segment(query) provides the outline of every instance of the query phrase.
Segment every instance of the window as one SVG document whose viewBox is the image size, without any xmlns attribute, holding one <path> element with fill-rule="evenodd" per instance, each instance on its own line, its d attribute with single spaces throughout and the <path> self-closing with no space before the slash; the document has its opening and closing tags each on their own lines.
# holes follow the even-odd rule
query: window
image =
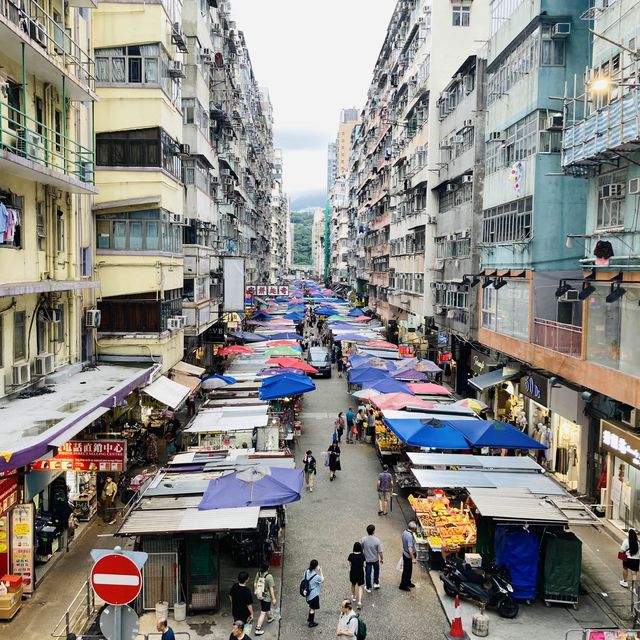
<svg viewBox="0 0 640 640">
<path fill-rule="evenodd" d="M 47 333 L 47 321 L 45 317 L 44 313 L 39 313 L 37 318 L 36 327 L 37 349 L 38 354 L 46 353 L 48 348 Z"/>
<path fill-rule="evenodd" d="M 22 120 L 21 105 L 22 87 L 20 84 L 9 82 L 7 88 L 8 120 L 8 124 L 9 128 L 15 131 L 21 127 Z"/>
<path fill-rule="evenodd" d="M 482 290 L 482 326 L 489 330 L 523 340 L 528 340 L 529 314 L 529 282 L 510 279 L 504 287 L 497 291 L 491 286 Z"/>
<path fill-rule="evenodd" d="M 626 183 L 627 170 L 619 170 L 599 177 L 597 181 L 597 193 L 598 203 L 596 227 L 601 228 L 618 227 L 624 225 L 624 205 L 625 201 L 624 197 L 610 197 L 607 193 L 603 198 L 603 187 L 615 184 L 621 184 L 623 194 Z"/>
<path fill-rule="evenodd" d="M 490 174 L 509 166 L 516 162 L 536 153 L 538 149 L 538 136 L 539 121 L 543 121 L 543 114 L 547 113 L 535 111 L 509 127 L 505 132 L 505 141 L 488 140 L 486 144 L 486 173 Z M 561 141 L 549 136 L 541 137 L 541 141 L 547 149 Z"/>
<path fill-rule="evenodd" d="M 541 66 L 563 66 L 565 58 L 565 38 L 552 38 L 552 25 L 546 25 L 541 27 L 541 41 L 540 62 Z"/>
<path fill-rule="evenodd" d="M 531 236 L 532 212 L 533 197 L 526 197 L 485 210 L 483 214 L 483 229 L 482 242 L 489 244 L 528 240 Z"/>
<path fill-rule="evenodd" d="M 18 249 L 22 248 L 23 224 L 24 196 L 20 196 L 11 192 L 0 191 L 0 202 L 5 205 L 6 213 L 8 217 L 2 221 L 7 225 L 4 234 L 0 234 L 2 238 L 2 242 L 0 242 L 0 249 L 9 248 Z"/>
<path fill-rule="evenodd" d="M 119 167 L 162 167 L 177 179 L 181 179 L 181 164 L 180 159 L 176 152 L 177 144 L 163 129 L 157 128 L 101 133 L 96 135 L 96 162 L 98 166 Z"/>
<path fill-rule="evenodd" d="M 160 84 L 159 70 L 161 63 L 164 70 L 167 66 L 168 57 L 157 42 L 153 44 L 137 45 L 121 47 L 97 49 L 95 53 L 96 57 L 96 78 L 97 82 L 112 83 Z"/>
<path fill-rule="evenodd" d="M 493 36 L 509 19 L 513 13 L 524 0 L 491 0 L 491 4 L 490 8 L 491 14 L 491 35 Z"/>
<path fill-rule="evenodd" d="M 44 119 L 44 106 L 43 99 L 37 96 L 35 100 L 36 108 L 36 127 L 38 135 L 43 136 L 44 134 L 44 129 L 43 125 Z"/>
<path fill-rule="evenodd" d="M 62 114 L 60 110 L 55 110 L 54 118 L 55 138 L 55 147 L 57 152 L 60 152 L 62 149 Z"/>
<path fill-rule="evenodd" d="M 59 322 L 55 323 L 56 331 L 56 342 L 64 344 L 65 342 L 65 308 L 64 303 L 56 306 L 59 318 Z"/>
<path fill-rule="evenodd" d="M 127 251 L 162 251 L 172 253 L 182 253 L 182 228 L 169 222 L 170 213 L 164 210 L 155 209 L 137 211 L 126 213 L 104 214 L 98 216 L 96 222 L 96 249 Z"/>
<path fill-rule="evenodd" d="M 470 13 L 471 7 L 466 5 L 452 5 L 452 26 L 461 26 L 466 27 L 470 25 Z"/>
<path fill-rule="evenodd" d="M 26 311 L 14 312 L 13 351 L 14 349 L 14 361 L 20 360 L 26 357 Z"/>
<path fill-rule="evenodd" d="M 65 252 L 65 223 L 64 214 L 62 210 L 58 209 L 56 219 L 56 249 L 58 253 Z"/>
</svg>

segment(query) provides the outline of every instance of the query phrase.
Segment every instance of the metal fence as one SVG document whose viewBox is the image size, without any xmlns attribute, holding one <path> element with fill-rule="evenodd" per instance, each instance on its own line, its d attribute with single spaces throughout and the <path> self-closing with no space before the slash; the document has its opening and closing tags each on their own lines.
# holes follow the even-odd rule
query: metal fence
<svg viewBox="0 0 640 640">
<path fill-rule="evenodd" d="M 51 636 L 58 638 L 66 638 L 69 633 L 74 633 L 78 636 L 83 635 L 91 626 L 94 622 L 98 611 L 105 603 L 96 596 L 88 579 L 82 586 L 60 619 L 51 632 Z"/>
</svg>

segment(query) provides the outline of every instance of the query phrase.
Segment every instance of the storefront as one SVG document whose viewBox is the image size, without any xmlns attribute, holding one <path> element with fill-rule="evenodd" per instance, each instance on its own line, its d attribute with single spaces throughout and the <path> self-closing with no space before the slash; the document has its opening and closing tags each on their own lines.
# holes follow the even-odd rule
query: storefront
<svg viewBox="0 0 640 640">
<path fill-rule="evenodd" d="M 548 468 L 552 464 L 553 456 L 553 450 L 551 444 L 553 440 L 551 425 L 550 411 L 548 407 L 548 379 L 536 373 L 530 372 L 520 380 L 520 391 L 524 398 L 524 410 L 516 416 L 516 422 L 519 427 L 527 432 L 534 439 L 547 447 L 547 449 L 535 452 L 535 457 L 538 463 Z"/>
<path fill-rule="evenodd" d="M 601 424 L 600 443 L 601 449 L 607 454 L 606 465 L 606 485 L 603 492 L 603 502 L 607 508 L 606 514 L 615 525 L 622 529 L 635 528 L 640 528 L 640 438 L 619 423 L 602 419 Z"/>
<path fill-rule="evenodd" d="M 524 409 L 524 396 L 520 393 L 519 380 L 523 376 L 518 366 L 514 365 L 509 365 L 498 369 L 480 374 L 469 379 L 469 384 L 476 392 L 477 398 L 489 406 L 489 410 L 495 419 L 517 425 L 517 418 Z M 471 367 L 472 371 L 485 371 L 491 366 L 489 357 L 478 353 L 472 353 Z"/>
<path fill-rule="evenodd" d="M 0 473 L 0 576 L 10 573 L 11 562 L 10 549 L 10 526 L 9 528 L 11 510 L 17 502 L 18 498 L 18 476 L 17 472 Z"/>
</svg>

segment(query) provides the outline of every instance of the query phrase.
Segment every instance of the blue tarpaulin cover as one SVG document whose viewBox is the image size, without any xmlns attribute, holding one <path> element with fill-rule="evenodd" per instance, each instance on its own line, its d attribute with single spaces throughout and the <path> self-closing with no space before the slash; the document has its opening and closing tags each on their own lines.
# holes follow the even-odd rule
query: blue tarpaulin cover
<svg viewBox="0 0 640 640">
<path fill-rule="evenodd" d="M 546 447 L 509 424 L 499 421 L 477 420 L 459 420 L 455 421 L 451 420 L 447 423 L 463 434 L 472 445 L 478 447 L 497 447 L 511 449 L 545 449 Z"/>
<path fill-rule="evenodd" d="M 351 369 L 348 374 L 348 381 L 352 384 L 362 384 L 365 382 L 376 382 L 385 378 L 388 378 L 388 372 L 382 369 L 364 366 Z"/>
<path fill-rule="evenodd" d="M 247 342 L 257 342 L 266 341 L 271 339 L 261 334 L 250 332 L 241 331 L 237 332 L 229 332 L 232 337 L 241 339 Z"/>
<path fill-rule="evenodd" d="M 259 395 L 262 400 L 268 400 L 294 396 L 309 392 L 316 388 L 312 380 L 305 376 L 287 373 L 273 376 L 264 379 L 259 390 Z"/>
<path fill-rule="evenodd" d="M 496 526 L 494 543 L 497 566 L 506 566 L 510 572 L 514 598 L 522 600 L 535 600 L 538 577 L 539 553 L 540 540 L 537 534 L 523 529 L 500 525 Z"/>
<path fill-rule="evenodd" d="M 398 380 L 404 380 L 414 382 L 419 381 L 423 381 L 428 380 L 428 376 L 423 373 L 411 368 L 406 368 L 398 371 L 393 371 L 391 374 L 392 377 Z"/>
<path fill-rule="evenodd" d="M 293 340 L 302 341 L 302 336 L 294 332 L 274 332 L 263 338 L 266 340 Z"/>
<path fill-rule="evenodd" d="M 262 468 L 256 467 L 233 473 L 211 480 L 198 507 L 199 510 L 207 510 L 253 506 L 273 507 L 293 502 L 300 499 L 303 481 L 303 469 L 289 469 L 273 467 Z"/>
<path fill-rule="evenodd" d="M 295 321 L 300 321 L 305 319 L 305 314 L 301 312 L 295 311 L 291 311 L 284 315 L 284 318 Z"/>
<path fill-rule="evenodd" d="M 390 393 L 403 392 L 411 395 L 415 395 L 407 386 L 406 384 L 391 378 L 385 378 L 371 385 L 367 385 L 367 389 L 373 389 L 382 393 Z"/>
<path fill-rule="evenodd" d="M 393 420 L 385 419 L 384 421 L 388 428 L 402 441 L 413 446 L 428 447 L 444 449 L 462 450 L 471 448 L 464 437 L 454 429 L 444 424 L 441 426 L 433 426 L 418 419 L 411 419 Z M 408 417 L 412 414 L 407 413 Z"/>
<path fill-rule="evenodd" d="M 360 308 L 354 308 L 349 311 L 347 315 L 351 317 L 359 317 L 365 314 L 363 312 Z"/>
<path fill-rule="evenodd" d="M 357 342 L 365 342 L 370 339 L 368 336 L 361 334 L 355 333 L 351 333 L 339 334 L 334 335 L 334 342 L 348 341 Z"/>
<path fill-rule="evenodd" d="M 333 308 L 329 307 L 319 307 L 314 310 L 315 315 L 329 316 L 336 315 L 337 315 L 337 311 Z"/>
</svg>

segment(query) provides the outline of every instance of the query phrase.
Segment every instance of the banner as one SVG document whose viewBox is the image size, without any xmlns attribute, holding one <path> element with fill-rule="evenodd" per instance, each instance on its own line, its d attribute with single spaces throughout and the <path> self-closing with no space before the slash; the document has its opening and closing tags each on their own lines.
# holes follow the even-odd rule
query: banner
<svg viewBox="0 0 640 640">
<path fill-rule="evenodd" d="M 242 312 L 244 309 L 245 277 L 244 258 L 228 257 L 223 257 L 223 289 L 224 309 L 225 313 L 231 311 Z"/>
<path fill-rule="evenodd" d="M 0 473 L 0 515 L 6 512 L 17 502 L 18 490 L 18 477 L 16 471 Z"/>
<path fill-rule="evenodd" d="M 19 575 L 23 578 L 23 593 L 33 593 L 35 581 L 34 568 L 34 507 L 32 503 L 15 505 L 11 514 L 12 527 L 11 546 L 12 574 Z"/>
<path fill-rule="evenodd" d="M 37 470 L 60 471 L 91 471 L 118 472 L 126 470 L 126 440 L 110 440 L 76 441 L 72 440 L 61 446 L 58 451 L 57 455 L 50 459 L 36 461 L 31 464 L 31 468 Z"/>
</svg>

